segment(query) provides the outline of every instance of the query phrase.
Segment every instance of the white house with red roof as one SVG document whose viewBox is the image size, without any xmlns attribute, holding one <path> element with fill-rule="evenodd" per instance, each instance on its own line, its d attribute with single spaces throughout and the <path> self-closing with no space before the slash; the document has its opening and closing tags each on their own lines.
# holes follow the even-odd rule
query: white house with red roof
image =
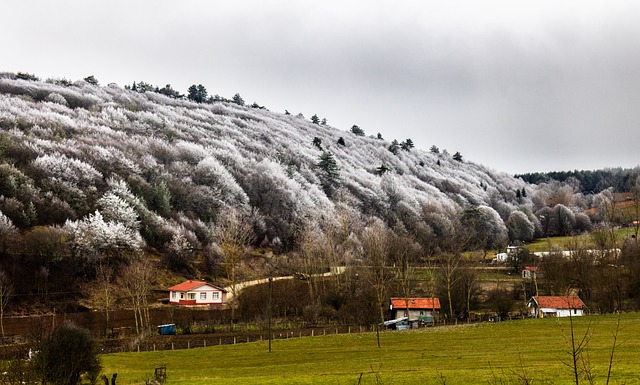
<svg viewBox="0 0 640 385">
<path fill-rule="evenodd" d="M 577 296 L 534 296 L 528 303 L 531 316 L 537 318 L 556 317 L 583 316 L 585 305 L 581 299 Z"/>
<path fill-rule="evenodd" d="M 435 316 L 439 313 L 441 306 L 438 298 L 391 298 L 390 310 L 392 314 L 391 316 L 396 319 L 404 317 L 408 317 L 408 321 L 418 321 L 423 317 L 429 315 Z"/>
<path fill-rule="evenodd" d="M 225 289 L 219 287 L 204 281 L 197 281 L 189 280 L 166 289 L 169 291 L 169 302 L 172 304 L 188 306 L 223 305 L 226 301 L 227 293 Z"/>
</svg>

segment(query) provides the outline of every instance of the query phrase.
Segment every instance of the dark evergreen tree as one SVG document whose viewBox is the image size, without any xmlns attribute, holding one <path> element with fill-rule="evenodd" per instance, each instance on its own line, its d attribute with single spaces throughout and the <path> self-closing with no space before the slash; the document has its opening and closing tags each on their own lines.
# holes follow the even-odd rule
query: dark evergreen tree
<svg viewBox="0 0 640 385">
<path fill-rule="evenodd" d="M 401 146 L 402 150 L 409 151 L 413 148 L 414 148 L 414 144 L 412 140 L 411 139 L 407 139 L 401 143 Z"/>
<path fill-rule="evenodd" d="M 339 168 L 335 159 L 334 158 L 332 153 L 327 151 L 323 151 L 320 156 L 317 166 L 323 172 L 321 176 L 322 183 L 323 189 L 327 195 L 327 196 L 331 196 L 335 190 L 339 182 Z"/>
<path fill-rule="evenodd" d="M 377 175 L 381 175 L 385 174 L 385 173 L 390 171 L 391 169 L 388 167 L 383 163 L 384 164 L 380 164 L 382 165 L 376 168 L 376 173 Z"/>
<path fill-rule="evenodd" d="M 314 137 L 312 143 L 315 147 L 322 151 L 324 150 L 322 146 L 322 142 L 320 138 L 316 137 Z"/>
<path fill-rule="evenodd" d="M 391 144 L 387 149 L 395 155 L 399 154 L 398 153 L 400 148 L 400 146 L 397 140 L 394 139 Z"/>
<path fill-rule="evenodd" d="M 351 132 L 356 135 L 359 136 L 364 136 L 365 134 L 364 130 L 359 127 L 360 126 L 354 125 L 351 128 Z"/>
<path fill-rule="evenodd" d="M 180 93 L 172 88 L 170 84 L 166 84 L 165 87 L 157 89 L 157 92 L 172 98 L 178 99 L 184 97 Z"/>
<path fill-rule="evenodd" d="M 430 152 L 434 154 L 439 154 L 440 152 L 439 148 L 435 145 L 432 145 L 430 149 Z"/>
<path fill-rule="evenodd" d="M 383 140 L 383 138 L 381 134 L 382 133 L 378 133 L 377 135 L 377 139 L 382 140 Z"/>
<path fill-rule="evenodd" d="M 236 105 L 244 106 L 245 102 L 242 97 L 241 97 L 239 93 L 236 93 L 233 97 L 232 99 L 233 103 L 238 104 Z"/>
<path fill-rule="evenodd" d="M 340 137 L 337 142 L 339 145 L 346 146 L 346 145 L 345 141 L 343 137 Z"/>
<path fill-rule="evenodd" d="M 319 124 L 320 123 L 320 119 L 315 113 L 311 118 L 311 122 L 315 124 Z"/>
<path fill-rule="evenodd" d="M 206 88 L 201 84 L 197 85 L 197 86 L 194 84 L 189 87 L 187 97 L 189 100 L 197 102 L 197 103 L 201 103 L 206 102 L 208 93 L 207 92 Z"/>
<path fill-rule="evenodd" d="M 453 159 L 459 162 L 462 162 L 463 160 L 463 158 L 461 154 L 459 153 L 461 152 L 457 152 L 453 155 Z"/>
<path fill-rule="evenodd" d="M 85 81 L 88 83 L 96 86 L 100 84 L 99 83 L 97 79 L 92 75 L 88 76 L 89 77 L 84 78 L 84 82 Z"/>
<path fill-rule="evenodd" d="M 328 151 L 323 151 L 319 157 L 319 161 L 317 165 L 325 174 L 329 179 L 333 181 L 337 181 L 339 177 L 339 169 L 335 160 L 332 153 Z"/>
<path fill-rule="evenodd" d="M 289 111 L 285 109 L 285 115 L 291 115 Z"/>
<path fill-rule="evenodd" d="M 34 81 L 38 81 L 39 79 L 38 77 L 32 74 L 20 72 L 19 71 L 16 75 L 16 78 L 21 80 Z"/>
<path fill-rule="evenodd" d="M 326 126 L 327 124 L 327 119 L 325 118 L 324 117 L 321 121 L 321 125 Z"/>
<path fill-rule="evenodd" d="M 528 197 L 527 196 L 526 190 L 523 186 L 521 193 L 521 196 L 524 198 Z"/>
</svg>

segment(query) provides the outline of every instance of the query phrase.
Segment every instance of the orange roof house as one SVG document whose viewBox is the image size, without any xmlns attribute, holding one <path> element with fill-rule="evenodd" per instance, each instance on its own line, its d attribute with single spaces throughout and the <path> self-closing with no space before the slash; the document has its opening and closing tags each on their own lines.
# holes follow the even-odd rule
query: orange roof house
<svg viewBox="0 0 640 385">
<path fill-rule="evenodd" d="M 585 305 L 581 299 L 577 296 L 534 296 L 528 303 L 531 315 L 538 318 L 551 317 L 583 316 Z"/>
<path fill-rule="evenodd" d="M 220 305 L 226 302 L 226 290 L 217 286 L 208 283 L 204 281 L 197 281 L 189 280 L 166 289 L 169 291 L 169 302 L 172 304 L 190 306 L 213 305 Z"/>
<path fill-rule="evenodd" d="M 436 315 L 441 309 L 439 298 L 409 298 L 405 300 L 405 298 L 391 298 L 390 310 L 392 314 L 392 318 L 408 317 L 409 321 L 419 320 L 420 316 L 431 315 Z"/>
</svg>

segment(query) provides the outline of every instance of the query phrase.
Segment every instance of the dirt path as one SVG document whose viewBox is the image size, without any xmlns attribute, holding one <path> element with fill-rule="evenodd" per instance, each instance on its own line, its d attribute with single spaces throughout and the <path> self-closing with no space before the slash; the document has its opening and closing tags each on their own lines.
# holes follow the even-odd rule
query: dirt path
<svg viewBox="0 0 640 385">
<path fill-rule="evenodd" d="M 242 290 L 248 287 L 256 285 L 263 284 L 268 282 L 268 278 L 263 278 L 254 280 L 242 282 L 236 284 L 235 291 L 236 295 L 239 295 Z M 332 267 L 329 272 L 318 274 L 314 274 L 313 277 L 326 277 L 343 273 L 347 269 L 343 266 L 339 266 L 337 267 Z M 233 298 L 232 286 L 228 286 L 223 288 L 227 291 L 227 302 L 231 301 Z M 288 279 L 296 279 L 296 276 L 281 276 L 279 277 L 272 277 L 273 281 L 283 280 Z"/>
</svg>

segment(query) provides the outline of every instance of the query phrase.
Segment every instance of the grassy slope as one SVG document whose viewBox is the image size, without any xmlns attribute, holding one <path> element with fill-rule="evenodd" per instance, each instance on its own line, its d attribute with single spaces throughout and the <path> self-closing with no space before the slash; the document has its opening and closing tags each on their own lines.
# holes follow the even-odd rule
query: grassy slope
<svg viewBox="0 0 640 385">
<path fill-rule="evenodd" d="M 362 372 L 361 384 L 394 384 L 439 383 L 441 374 L 448 384 L 481 384 L 494 383 L 496 379 L 511 381 L 524 369 L 536 383 L 570 384 L 572 379 L 571 369 L 562 362 L 568 359 L 563 331 L 568 332 L 569 319 L 532 319 L 494 324 L 467 325 L 400 332 L 386 332 L 381 334 L 382 349 L 377 349 L 375 333 L 314 337 L 273 341 L 273 353 L 268 353 L 266 342 L 163 352 L 115 354 L 101 357 L 105 373 L 119 372 L 118 383 L 123 385 L 139 383 L 152 376 L 155 365 L 166 364 L 168 379 L 171 384 L 312 384 L 357 384 Z M 640 362 L 636 359 L 640 347 L 640 313 L 623 315 L 620 330 L 620 345 L 616 351 L 612 383 L 640 383 Z M 582 333 L 590 322 L 593 334 L 589 347 L 589 356 L 599 383 L 604 383 L 616 320 L 615 315 L 583 317 L 575 320 L 577 330 Z"/>
</svg>

